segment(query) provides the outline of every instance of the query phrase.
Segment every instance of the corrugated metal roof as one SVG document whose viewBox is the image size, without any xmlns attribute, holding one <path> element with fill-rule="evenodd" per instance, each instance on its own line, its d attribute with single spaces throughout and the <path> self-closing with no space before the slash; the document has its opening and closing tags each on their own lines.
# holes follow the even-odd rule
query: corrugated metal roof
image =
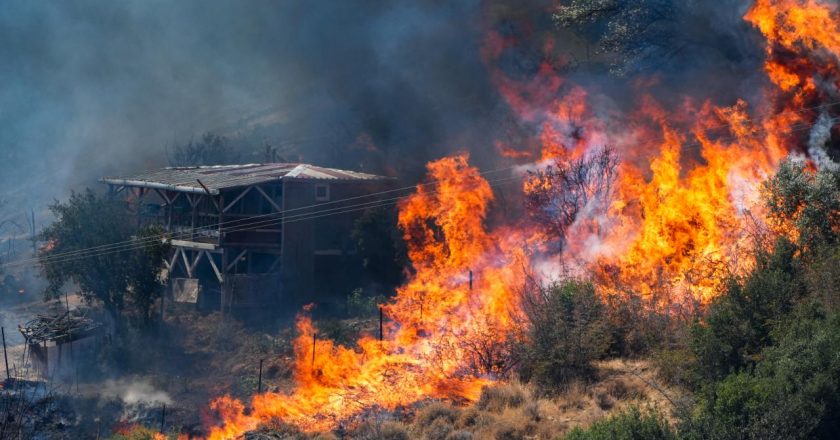
<svg viewBox="0 0 840 440">
<path fill-rule="evenodd" d="M 103 177 L 100 181 L 109 184 L 163 189 L 186 192 L 199 193 L 205 192 L 198 182 L 200 180 L 214 195 L 223 189 L 246 186 L 284 179 L 347 180 L 383 180 L 387 177 L 346 170 L 320 167 L 308 164 L 292 163 L 271 163 L 269 164 L 256 164 L 180 167 L 169 167 L 124 177 Z"/>
</svg>

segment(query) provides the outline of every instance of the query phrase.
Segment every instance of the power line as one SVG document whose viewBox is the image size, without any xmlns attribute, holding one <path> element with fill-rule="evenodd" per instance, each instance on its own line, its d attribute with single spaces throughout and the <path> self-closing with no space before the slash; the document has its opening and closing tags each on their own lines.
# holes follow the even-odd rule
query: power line
<svg viewBox="0 0 840 440">
<path fill-rule="evenodd" d="M 412 194 L 360 204 L 352 205 L 293 216 L 253 223 L 229 230 L 224 232 L 238 232 L 252 230 L 257 226 L 263 227 L 309 220 L 363 210 L 393 205 L 406 198 L 410 197 Z M 91 248 L 80 251 L 84 253 L 72 255 L 68 253 L 58 254 L 51 259 L 45 260 L 52 263 L 72 261 L 78 259 L 90 258 L 138 249 L 159 241 L 160 237 L 152 237 L 144 240 L 126 241 L 120 246 L 96 252 L 90 252 Z M 31 263 L 44 261 L 37 258 L 7 263 L 7 267 L 21 266 Z M 507 178 L 479 182 L 477 185 L 487 182 L 491 186 L 503 182 L 521 179 L 519 177 L 511 177 Z M 433 194 L 440 191 L 436 190 L 429 192 Z M 171 240 L 175 237 L 167 237 Z"/>
<path fill-rule="evenodd" d="M 395 192 L 414 189 L 421 187 L 437 184 L 441 181 L 433 181 L 420 184 L 311 205 L 270 213 L 257 215 L 244 219 L 240 219 L 208 225 L 178 234 L 179 239 L 194 235 L 195 231 L 211 230 L 226 224 L 238 224 L 239 229 L 231 229 L 225 232 L 234 232 L 251 230 L 259 226 L 269 226 L 284 222 L 288 223 L 318 218 L 393 204 L 388 202 L 399 200 L 409 196 L 402 196 L 389 199 L 380 199 L 369 202 L 302 214 L 296 216 L 284 217 L 279 220 L 265 220 L 257 222 L 252 221 L 257 218 L 274 217 L 290 212 L 313 208 Z M 145 239 L 136 239 L 96 246 L 89 248 L 66 252 L 41 258 L 33 258 L 7 263 L 1 267 L 22 266 L 33 262 L 48 261 L 71 261 L 75 255 L 81 258 L 92 257 L 139 248 L 159 240 L 156 236 Z M 790 133 L 810 129 L 816 123 L 798 123 L 785 132 Z M 734 140 L 755 136 L 768 131 L 763 129 L 745 136 L 733 136 L 716 139 L 716 141 Z M 512 166 L 482 172 L 478 174 L 482 175 L 514 169 L 517 166 Z M 700 141 L 681 145 L 681 149 L 685 150 L 704 145 Z M 840 104 L 840 100 L 834 103 L 824 104 L 800 109 L 799 111 Z M 831 118 L 831 123 L 837 122 L 838 118 Z M 176 239 L 176 234 L 172 234 L 169 239 Z M 107 249 L 112 252 L 96 252 Z"/>
<path fill-rule="evenodd" d="M 171 235 L 173 239 L 189 237 L 196 232 L 208 232 L 224 225 L 235 226 L 247 226 L 248 230 L 255 226 L 260 225 L 260 222 L 253 222 L 254 219 L 269 217 L 276 217 L 291 212 L 305 210 L 333 204 L 377 196 L 400 191 L 411 190 L 421 187 L 436 185 L 441 181 L 431 181 L 420 184 L 387 190 L 336 200 L 283 210 L 282 211 L 256 215 L 243 219 L 236 219 L 207 225 L 196 228 L 189 231 Z M 45 258 L 48 260 L 53 257 L 86 253 L 91 251 L 102 250 L 118 247 L 128 244 L 135 244 L 144 240 L 149 242 L 156 241 L 156 238 L 148 238 L 143 240 L 132 239 L 88 248 L 51 255 Z M 515 166 L 483 171 L 478 175 L 484 175 L 513 169 Z M 28 260 L 21 260 L 7 264 L 10 265 L 20 262 L 25 262 Z M 378 199 L 368 203 L 373 203 L 381 201 L 383 199 Z M 324 211 L 308 212 L 308 214 L 314 214 Z M 39 260 L 39 258 L 33 258 L 29 260 Z"/>
</svg>

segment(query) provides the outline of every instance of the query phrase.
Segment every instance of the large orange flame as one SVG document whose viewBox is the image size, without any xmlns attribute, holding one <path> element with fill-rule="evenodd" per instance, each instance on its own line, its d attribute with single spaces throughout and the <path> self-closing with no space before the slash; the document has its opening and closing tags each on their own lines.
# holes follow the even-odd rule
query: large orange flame
<svg viewBox="0 0 840 440">
<path fill-rule="evenodd" d="M 502 341 L 516 325 L 519 309 L 517 295 L 527 262 L 524 249 L 511 237 L 500 241 L 484 229 L 484 218 L 493 195 L 490 186 L 468 162 L 464 155 L 442 159 L 429 164 L 429 176 L 440 183 L 433 190 L 422 187 L 402 205 L 399 222 L 403 228 L 415 274 L 407 284 L 399 289 L 396 299 L 384 308 L 389 321 L 382 341 L 375 335 L 364 336 L 354 348 L 344 347 L 318 337 L 312 322 L 303 315 L 297 322 L 299 335 L 294 344 L 297 361 L 294 376 L 298 387 L 290 394 L 268 393 L 254 397 L 249 415 L 242 404 L 228 397 L 218 399 L 212 404 L 225 423 L 212 429 L 210 439 L 231 438 L 255 427 L 262 422 L 276 418 L 308 430 L 332 429 L 368 408 L 392 409 L 429 397 L 468 401 L 476 399 L 481 389 L 492 378 L 494 364 L 478 362 L 479 343 L 489 337 Z"/>
<path fill-rule="evenodd" d="M 554 239 L 535 223 L 520 219 L 509 226 L 488 230 L 484 222 L 494 195 L 488 182 L 469 164 L 466 154 L 443 158 L 428 165 L 429 179 L 439 183 L 433 187 L 418 186 L 417 192 L 400 206 L 399 223 L 404 232 L 414 273 L 384 310 L 389 320 L 381 342 L 376 334 L 362 337 L 353 348 L 319 338 L 313 323 L 303 314 L 297 321 L 295 388 L 292 392 L 255 395 L 249 409 L 231 397 L 221 397 L 211 404 L 223 422 L 211 430 L 210 439 L 233 438 L 275 418 L 309 431 L 337 428 L 372 408 L 395 409 L 429 397 L 474 401 L 483 386 L 504 372 L 503 363 L 486 360 L 487 341 L 502 344 L 514 337 L 521 317 L 519 297 L 526 279 L 546 267 L 571 267 L 594 272 L 603 295 L 633 292 L 650 299 L 650 305 L 664 311 L 676 305 L 700 306 L 715 296 L 724 273 L 742 271 L 751 264 L 741 251 L 748 243 L 747 227 L 762 220 L 758 185 L 792 152 L 816 154 L 811 130 L 830 109 L 828 104 L 838 86 L 840 51 L 840 20 L 834 7 L 814 0 L 758 0 L 745 17 L 767 38 L 765 70 L 770 80 L 759 105 L 739 101 L 722 106 L 685 98 L 680 108 L 665 108 L 643 92 L 635 111 L 628 114 L 592 108 L 593 94 L 556 73 L 563 62 L 550 60 L 550 44 L 537 74 L 529 81 L 514 80 L 496 69 L 490 74 L 514 112 L 540 128 L 533 140 L 520 148 L 499 144 L 501 156 L 537 172 L 524 179 L 523 192 L 552 191 L 549 179 L 538 179 L 540 170 L 581 158 L 606 145 L 614 147 L 622 160 L 609 204 L 588 209 L 564 232 L 562 253 L 547 255 L 545 242 Z M 490 65 L 513 41 L 490 32 L 482 54 Z"/>
</svg>

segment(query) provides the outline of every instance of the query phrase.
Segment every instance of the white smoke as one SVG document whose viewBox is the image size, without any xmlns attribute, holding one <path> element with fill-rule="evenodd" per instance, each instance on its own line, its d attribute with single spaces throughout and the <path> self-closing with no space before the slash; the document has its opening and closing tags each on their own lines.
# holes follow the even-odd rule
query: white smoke
<svg viewBox="0 0 840 440">
<path fill-rule="evenodd" d="M 127 382 L 110 380 L 103 383 L 101 395 L 120 399 L 126 406 L 139 405 L 160 405 L 164 404 L 171 405 L 173 402 L 171 398 L 166 392 L 157 389 L 149 383 L 144 381 L 135 381 Z"/>
<path fill-rule="evenodd" d="M 832 126 L 836 121 L 825 112 L 822 112 L 812 128 L 808 142 L 808 153 L 811 158 L 818 168 L 822 169 L 837 170 L 839 165 L 830 158 L 825 148 L 825 146 L 830 139 Z"/>
</svg>

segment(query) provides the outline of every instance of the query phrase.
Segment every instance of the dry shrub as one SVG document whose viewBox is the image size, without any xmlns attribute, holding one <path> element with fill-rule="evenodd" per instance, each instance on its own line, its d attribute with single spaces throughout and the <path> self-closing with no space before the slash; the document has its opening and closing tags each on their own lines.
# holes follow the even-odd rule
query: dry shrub
<svg viewBox="0 0 840 440">
<path fill-rule="evenodd" d="M 493 437 L 496 440 L 523 440 L 526 438 L 526 434 L 525 430 L 521 427 L 506 423 L 500 423 L 496 428 Z"/>
<path fill-rule="evenodd" d="M 606 392 L 599 390 L 595 390 L 597 391 L 593 391 L 593 399 L 597 406 L 602 410 L 606 411 L 612 408 L 615 404 L 614 399 Z"/>
<path fill-rule="evenodd" d="M 521 384 L 517 382 L 513 383 L 493 386 L 484 388 L 476 405 L 479 410 L 490 411 L 490 412 L 499 413 L 503 411 L 507 408 L 517 408 L 523 405 L 530 394 L 526 388 Z"/>
<path fill-rule="evenodd" d="M 454 429 L 453 422 L 445 418 L 436 418 L 430 425 L 424 428 L 424 438 L 427 440 L 445 440 Z"/>
<path fill-rule="evenodd" d="M 622 400 L 627 397 L 631 396 L 631 391 L 625 381 L 619 378 L 606 382 L 604 386 L 607 394 L 616 400 Z"/>
<path fill-rule="evenodd" d="M 446 439 L 447 440 L 473 440 L 473 437 L 474 438 L 472 433 L 468 431 L 454 431 L 448 435 Z"/>
<path fill-rule="evenodd" d="M 461 411 L 451 405 L 439 402 L 434 402 L 422 407 L 417 413 L 414 420 L 415 425 L 419 427 L 421 430 L 429 426 L 435 421 L 439 419 L 443 419 L 450 425 L 454 424 L 459 418 Z"/>
<path fill-rule="evenodd" d="M 425 406 L 418 410 L 414 419 L 413 428 L 414 432 L 429 440 L 445 440 L 455 428 L 455 424 L 459 419 L 461 415 L 461 410 L 445 403 L 438 402 L 434 402 Z"/>
<path fill-rule="evenodd" d="M 381 423 L 375 422 L 366 422 L 362 424 L 351 434 L 350 438 L 354 440 L 410 440 L 408 432 L 402 424 L 395 422 L 386 421 Z"/>
<path fill-rule="evenodd" d="M 574 381 L 564 388 L 563 393 L 559 396 L 558 401 L 560 407 L 562 411 L 575 410 L 581 410 L 587 407 L 591 401 L 584 385 L 578 381 Z"/>
<path fill-rule="evenodd" d="M 462 428 L 468 428 L 473 430 L 485 427 L 491 425 L 495 422 L 495 418 L 490 414 L 479 410 L 473 407 L 462 410 L 461 416 L 457 422 L 455 427 Z"/>
</svg>

